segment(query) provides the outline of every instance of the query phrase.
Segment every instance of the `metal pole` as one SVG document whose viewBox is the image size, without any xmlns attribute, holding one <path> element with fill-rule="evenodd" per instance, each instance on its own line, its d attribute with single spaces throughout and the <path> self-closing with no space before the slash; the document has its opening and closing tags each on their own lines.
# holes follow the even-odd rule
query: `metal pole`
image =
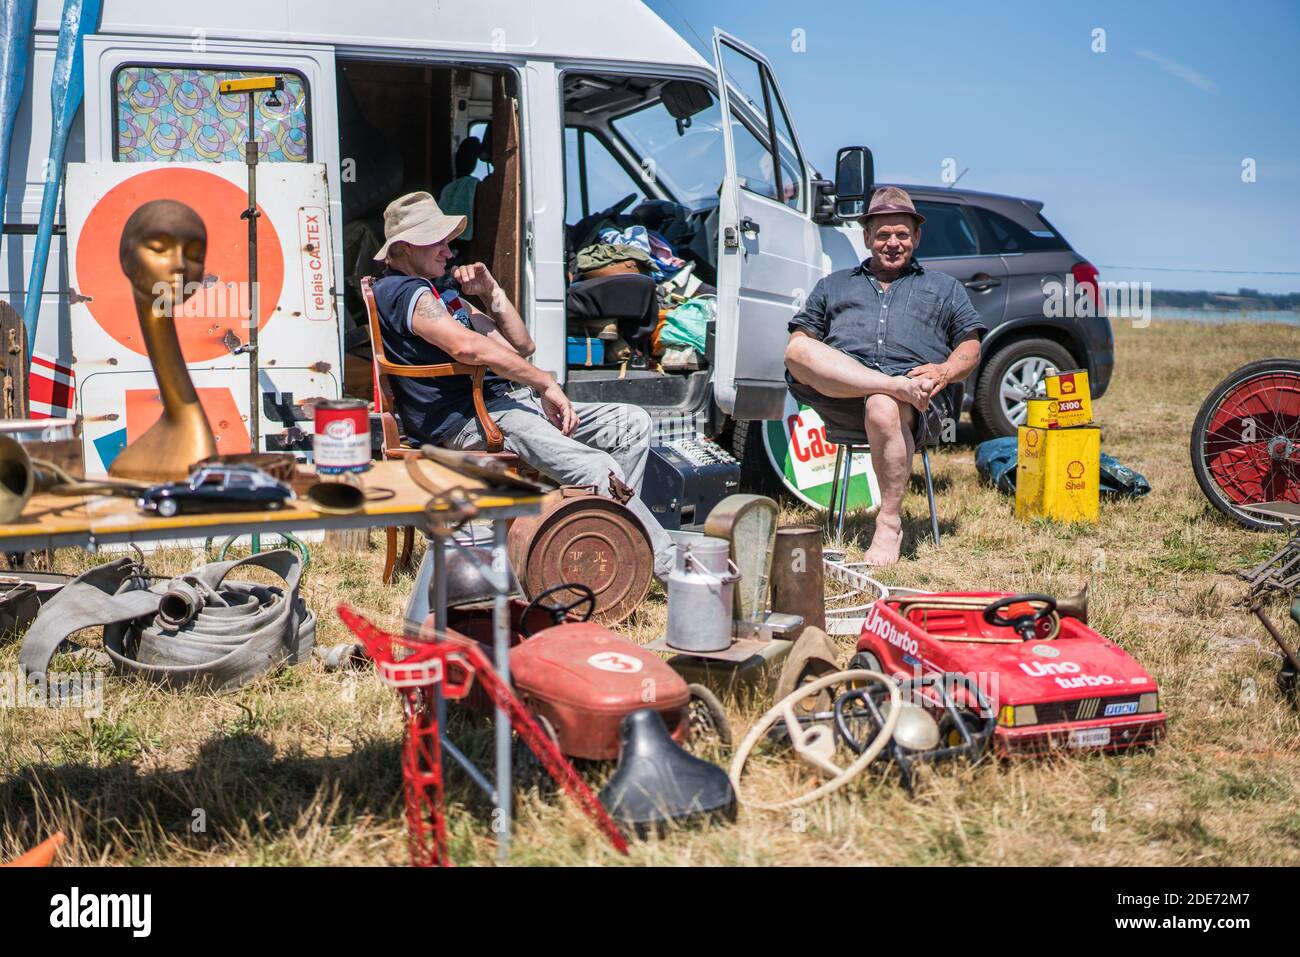
<svg viewBox="0 0 1300 957">
<path fill-rule="evenodd" d="M 248 207 L 242 215 L 248 220 L 249 329 L 245 348 L 249 363 L 249 419 L 250 451 L 257 454 L 260 444 L 260 400 L 258 350 L 258 314 L 260 309 L 258 283 L 257 244 L 257 228 L 256 169 L 258 162 L 258 146 L 255 134 L 255 91 L 248 94 L 248 114 L 246 156 L 248 175 Z M 253 533 L 251 546 L 253 554 L 260 551 L 260 534 Z"/>
<path fill-rule="evenodd" d="M 495 669 L 504 686 L 510 687 L 509 656 L 510 610 L 509 605 L 509 567 L 506 522 L 495 518 L 492 522 L 493 536 L 492 559 L 492 582 L 495 591 L 493 616 Z M 498 834 L 498 860 L 504 862 L 508 858 L 511 835 L 511 723 L 509 714 L 505 709 L 497 707 L 495 715 L 496 755 L 496 818 L 494 828 Z"/>
</svg>

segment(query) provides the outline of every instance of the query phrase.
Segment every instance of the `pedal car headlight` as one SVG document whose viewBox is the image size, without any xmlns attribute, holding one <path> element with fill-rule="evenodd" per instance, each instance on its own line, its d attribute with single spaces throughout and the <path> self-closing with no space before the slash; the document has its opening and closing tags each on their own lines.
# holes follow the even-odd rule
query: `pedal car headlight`
<svg viewBox="0 0 1300 957">
<path fill-rule="evenodd" d="M 1005 727 L 1020 727 L 1038 724 L 1035 706 L 1031 705 L 1004 705 L 999 713 L 998 724 Z"/>
<path fill-rule="evenodd" d="M 1154 713 L 1159 711 L 1158 696 L 1158 692 L 1148 692 L 1141 695 L 1139 700 L 1138 713 Z"/>
</svg>

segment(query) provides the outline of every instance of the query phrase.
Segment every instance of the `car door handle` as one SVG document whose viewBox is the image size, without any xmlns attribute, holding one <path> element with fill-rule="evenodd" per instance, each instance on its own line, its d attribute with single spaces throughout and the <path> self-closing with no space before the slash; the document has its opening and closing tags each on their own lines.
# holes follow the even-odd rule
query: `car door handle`
<svg viewBox="0 0 1300 957">
<path fill-rule="evenodd" d="M 759 234 L 761 230 L 760 224 L 756 222 L 749 217 L 745 217 L 740 220 L 739 227 L 740 231 L 747 233 Z"/>
<path fill-rule="evenodd" d="M 1001 281 L 990 277 L 975 277 L 963 283 L 966 288 L 978 291 L 986 291 L 997 286 L 1001 285 Z"/>
</svg>

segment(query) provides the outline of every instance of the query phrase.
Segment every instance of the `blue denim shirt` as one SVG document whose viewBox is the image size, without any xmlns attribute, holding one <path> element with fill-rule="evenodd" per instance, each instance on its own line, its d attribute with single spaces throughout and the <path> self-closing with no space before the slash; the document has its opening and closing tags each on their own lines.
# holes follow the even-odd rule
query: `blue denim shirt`
<svg viewBox="0 0 1300 957">
<path fill-rule="evenodd" d="M 834 272 L 821 279 L 810 293 L 802 309 L 791 318 L 788 331 L 803 330 L 827 344 L 850 355 L 867 366 L 889 375 L 902 375 L 922 364 L 944 362 L 957 345 L 973 332 L 982 337 L 987 329 L 964 288 L 955 278 L 936 270 L 927 270 L 913 259 L 906 270 L 885 290 L 868 268 L 869 260 L 854 268 Z"/>
</svg>

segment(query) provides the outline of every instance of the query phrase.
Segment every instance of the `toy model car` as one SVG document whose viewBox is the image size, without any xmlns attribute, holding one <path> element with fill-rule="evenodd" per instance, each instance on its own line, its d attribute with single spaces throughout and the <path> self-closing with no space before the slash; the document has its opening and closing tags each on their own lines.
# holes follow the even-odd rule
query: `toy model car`
<svg viewBox="0 0 1300 957">
<path fill-rule="evenodd" d="M 187 482 L 154 485 L 145 490 L 136 501 L 137 507 L 167 517 L 183 512 L 242 510 L 268 510 L 281 508 L 296 496 L 289 486 L 272 478 L 260 470 L 250 466 L 210 466 L 195 470 Z"/>
<path fill-rule="evenodd" d="M 528 604 L 513 600 L 509 678 L 518 694 L 567 757 L 601 761 L 617 760 L 620 753 L 619 725 L 626 715 L 646 707 L 658 712 L 674 742 L 682 744 L 695 735 L 710 735 L 729 745 L 731 735 L 725 712 L 715 695 L 702 685 L 689 684 L 659 656 L 590 619 L 595 607 L 595 594 L 582 584 L 560 584 L 541 592 Z M 490 604 L 449 609 L 448 628 L 490 647 L 492 639 Z M 471 691 L 467 703 L 481 714 L 490 710 L 490 702 Z M 563 605 L 550 605 L 543 600 L 563 591 L 580 597 Z M 425 626 L 432 628 L 432 615 Z"/>
<path fill-rule="evenodd" d="M 1086 625 L 1086 607 L 1069 611 L 1050 596 L 979 592 L 895 596 L 877 601 L 867 613 L 850 669 L 864 668 L 907 679 L 937 673 L 961 674 L 975 681 L 997 711 L 993 748 L 1002 755 L 1043 753 L 1057 748 L 1119 750 L 1156 743 L 1164 734 L 1166 723 L 1155 680 L 1123 650 Z M 955 742 L 956 728 L 940 726 L 946 738 Z M 973 702 L 968 702 L 972 727 L 975 723 Z"/>
</svg>

